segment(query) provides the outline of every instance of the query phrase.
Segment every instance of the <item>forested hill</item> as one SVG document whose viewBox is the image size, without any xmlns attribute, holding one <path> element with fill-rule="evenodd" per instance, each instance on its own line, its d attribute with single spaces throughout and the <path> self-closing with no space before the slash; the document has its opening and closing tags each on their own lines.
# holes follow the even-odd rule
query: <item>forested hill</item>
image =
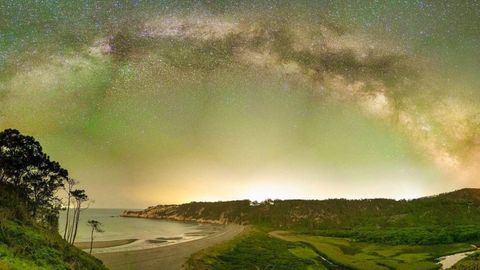
<svg viewBox="0 0 480 270">
<path fill-rule="evenodd" d="M 259 203 L 246 200 L 222 202 L 194 202 L 178 205 L 161 205 L 150 207 L 142 211 L 126 211 L 123 216 L 195 221 L 226 224 L 231 223 L 254 224 L 264 224 L 276 227 L 287 228 L 326 229 L 346 229 L 364 227 L 384 228 L 395 227 L 436 226 L 463 225 L 480 225 L 480 189 L 463 189 L 453 192 L 411 200 L 373 199 L 354 200 L 340 199 L 316 200 L 267 200 Z"/>
</svg>

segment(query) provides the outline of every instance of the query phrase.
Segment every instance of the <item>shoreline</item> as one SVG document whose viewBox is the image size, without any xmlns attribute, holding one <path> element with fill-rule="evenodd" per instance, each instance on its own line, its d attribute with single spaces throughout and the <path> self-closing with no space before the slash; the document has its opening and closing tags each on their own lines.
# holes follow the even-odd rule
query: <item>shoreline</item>
<svg viewBox="0 0 480 270">
<path fill-rule="evenodd" d="M 226 226 L 221 230 L 213 234 L 194 240 L 158 247 L 139 250 L 123 251 L 92 254 L 103 262 L 111 270 L 124 270 L 133 269 L 152 270 L 156 269 L 169 270 L 175 270 L 182 269 L 182 267 L 191 255 L 201 250 L 217 244 L 221 242 L 227 241 L 232 239 L 243 231 L 245 226 L 233 224 Z"/>
<path fill-rule="evenodd" d="M 150 216 L 142 214 L 135 214 L 129 213 L 125 214 L 125 213 L 120 215 L 120 217 L 127 218 L 149 219 L 158 220 L 165 220 L 178 222 L 189 223 L 203 224 L 218 225 L 226 225 L 231 223 L 225 223 L 224 221 L 216 220 L 201 219 L 189 218 L 180 217 L 166 216 Z M 133 211 L 128 211 L 131 212 L 135 212 Z"/>
<path fill-rule="evenodd" d="M 115 247 L 129 244 L 134 242 L 138 240 L 139 239 L 122 239 L 118 240 L 114 240 L 98 241 L 94 241 L 93 244 L 92 248 L 104 248 Z M 86 241 L 82 242 L 75 242 L 74 244 L 77 248 L 84 249 L 89 249 L 90 247 L 90 242 Z"/>
</svg>

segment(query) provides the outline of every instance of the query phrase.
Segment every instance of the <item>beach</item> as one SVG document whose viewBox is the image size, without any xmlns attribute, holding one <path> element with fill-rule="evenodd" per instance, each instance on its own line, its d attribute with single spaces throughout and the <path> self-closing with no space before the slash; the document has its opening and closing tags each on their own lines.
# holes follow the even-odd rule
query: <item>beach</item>
<svg viewBox="0 0 480 270">
<path fill-rule="evenodd" d="M 226 226 L 221 230 L 199 239 L 154 248 L 139 250 L 134 250 L 106 253 L 93 254 L 102 261 L 111 270 L 133 270 L 137 269 L 148 270 L 176 270 L 181 269 L 184 264 L 191 255 L 201 250 L 212 246 L 224 241 L 232 239 L 244 230 L 244 226 L 231 224 Z M 115 244 L 103 242 L 102 245 Z M 115 241 L 106 241 L 110 243 Z"/>
</svg>

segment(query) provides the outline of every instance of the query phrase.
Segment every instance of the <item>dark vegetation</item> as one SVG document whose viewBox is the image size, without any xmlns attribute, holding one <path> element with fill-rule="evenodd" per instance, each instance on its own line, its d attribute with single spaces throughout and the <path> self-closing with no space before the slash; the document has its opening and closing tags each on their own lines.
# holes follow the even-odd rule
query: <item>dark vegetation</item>
<svg viewBox="0 0 480 270">
<path fill-rule="evenodd" d="M 33 137 L 21 135 L 18 130 L 8 129 L 0 133 L 0 269 L 106 269 L 100 261 L 79 250 L 72 245 L 78 224 L 78 219 L 74 219 L 71 224 L 66 226 L 71 232 L 71 242 L 65 241 L 58 233 L 58 217 L 62 201 L 57 195 L 69 178 L 68 171 L 64 169 L 56 162 L 50 160 L 49 156 L 44 153 L 39 143 Z M 85 200 L 86 196 L 84 190 L 71 190 L 71 198 Z M 79 209 L 75 213 L 76 218 L 79 214 Z"/>
</svg>

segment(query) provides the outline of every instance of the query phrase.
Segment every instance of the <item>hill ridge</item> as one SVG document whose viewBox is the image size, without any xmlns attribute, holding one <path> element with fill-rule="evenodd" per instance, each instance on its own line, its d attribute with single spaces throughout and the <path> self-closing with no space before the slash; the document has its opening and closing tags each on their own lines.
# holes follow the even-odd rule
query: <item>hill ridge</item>
<svg viewBox="0 0 480 270">
<path fill-rule="evenodd" d="M 260 202 L 245 200 L 210 202 L 193 202 L 175 205 L 162 205 L 152 206 L 140 211 L 125 211 L 122 216 L 127 217 L 162 219 L 211 223 L 220 224 L 236 223 L 241 224 L 266 224 L 280 228 L 297 227 L 312 229 L 339 228 L 348 228 L 368 226 L 380 228 L 397 227 L 405 227 L 421 225 L 436 226 L 463 225 L 471 225 L 480 224 L 480 189 L 466 188 L 450 192 L 410 200 L 378 199 L 357 199 L 353 200 L 343 199 L 309 200 L 267 200 Z"/>
</svg>

